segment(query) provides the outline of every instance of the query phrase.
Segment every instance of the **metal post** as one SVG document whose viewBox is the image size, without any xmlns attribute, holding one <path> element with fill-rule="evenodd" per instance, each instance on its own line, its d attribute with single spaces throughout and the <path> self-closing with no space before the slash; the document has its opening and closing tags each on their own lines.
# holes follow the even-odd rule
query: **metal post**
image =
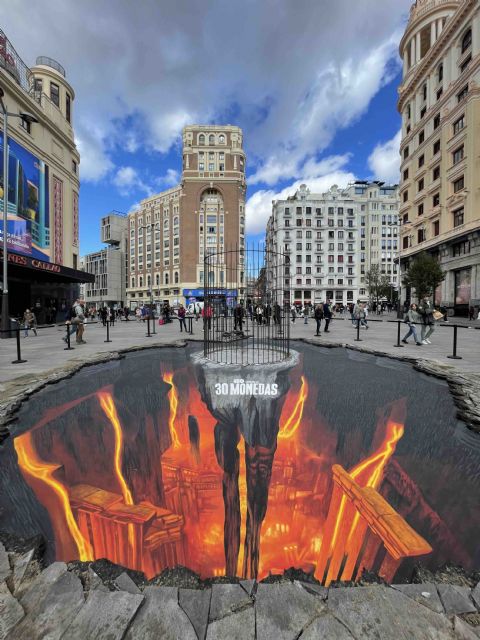
<svg viewBox="0 0 480 640">
<path fill-rule="evenodd" d="M 192 335 L 193 335 L 193 318 L 191 317 L 188 318 L 189 322 L 189 334 Z"/>
<path fill-rule="evenodd" d="M 398 327 L 397 334 L 397 344 L 393 345 L 395 347 L 404 347 L 404 345 L 400 344 L 400 326 L 402 323 L 401 321 L 397 321 L 397 329 Z"/>
<path fill-rule="evenodd" d="M 106 343 L 111 342 L 109 335 L 109 328 L 110 322 L 107 318 L 106 322 L 107 334 L 107 339 L 103 341 Z"/>
<path fill-rule="evenodd" d="M 1 327 L 2 331 L 1 338 L 9 338 L 10 334 L 8 330 L 10 329 L 9 313 L 8 282 L 7 270 L 8 264 L 7 241 L 8 211 L 8 182 L 9 178 L 8 165 L 8 114 L 2 99 L 1 104 L 3 111 L 3 278 L 2 301 L 2 316 Z"/>
<path fill-rule="evenodd" d="M 362 341 L 359 336 L 360 334 L 360 318 L 358 318 L 357 321 L 357 338 L 356 336 L 355 341 Z"/>
<path fill-rule="evenodd" d="M 452 359 L 462 359 L 462 357 L 458 356 L 457 355 L 457 324 L 452 327 L 454 328 L 453 349 L 453 354 L 448 356 L 447 357 L 447 358 Z"/>
<path fill-rule="evenodd" d="M 27 362 L 27 360 L 22 359 L 21 356 L 20 334 L 20 326 L 17 326 L 16 330 L 17 356 L 17 360 L 12 361 L 12 364 L 23 363 Z"/>
<path fill-rule="evenodd" d="M 146 337 L 151 337 L 150 328 L 150 315 L 147 315 L 147 332 Z"/>
<path fill-rule="evenodd" d="M 64 350 L 75 350 L 73 349 L 75 348 L 71 347 L 70 338 L 70 334 L 69 330 L 71 325 L 70 324 L 66 324 L 66 332 L 67 330 L 66 339 L 67 347 L 64 348 Z"/>
</svg>

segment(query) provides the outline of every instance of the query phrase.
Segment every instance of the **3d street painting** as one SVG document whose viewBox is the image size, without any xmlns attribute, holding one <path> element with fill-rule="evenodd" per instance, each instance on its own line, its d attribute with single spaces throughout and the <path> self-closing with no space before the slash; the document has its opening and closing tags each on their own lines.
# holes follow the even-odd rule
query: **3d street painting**
<svg viewBox="0 0 480 640">
<path fill-rule="evenodd" d="M 153 576 L 166 568 L 184 564 L 204 577 L 231 575 L 261 578 L 293 566 L 312 573 L 325 584 L 337 579 L 357 579 L 364 569 L 378 572 L 388 580 L 408 577 L 415 562 L 433 568 L 452 561 L 469 570 L 480 565 L 478 534 L 480 526 L 480 449 L 478 437 L 457 420 L 453 401 L 444 382 L 415 371 L 410 365 L 380 357 L 292 342 L 292 358 L 279 364 L 242 367 L 207 366 L 198 347 L 156 349 L 136 352 L 106 364 L 89 367 L 33 396 L 20 410 L 10 438 L 0 447 L 0 529 L 26 536 L 41 533 L 47 542 L 47 558 L 63 560 L 104 558 Z"/>
</svg>

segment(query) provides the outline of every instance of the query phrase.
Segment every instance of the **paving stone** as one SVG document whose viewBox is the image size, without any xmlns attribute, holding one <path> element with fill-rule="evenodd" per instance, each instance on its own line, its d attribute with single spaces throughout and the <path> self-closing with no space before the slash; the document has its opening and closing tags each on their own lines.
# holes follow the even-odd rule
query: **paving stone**
<svg viewBox="0 0 480 640">
<path fill-rule="evenodd" d="M 456 639 L 459 640 L 479 640 L 480 634 L 474 628 L 457 616 L 454 616 L 453 621 Z"/>
<path fill-rule="evenodd" d="M 438 613 L 444 613 L 444 609 L 436 588 L 435 584 L 431 583 L 422 583 L 420 584 L 413 584 L 391 585 L 392 588 L 401 592 L 414 600 L 418 603 L 427 607 L 431 610 Z"/>
<path fill-rule="evenodd" d="M 254 607 L 252 606 L 231 614 L 217 620 L 210 622 L 207 631 L 206 640 L 255 640 L 256 637 L 263 640 L 267 640 L 259 635 L 255 636 L 255 614 Z"/>
<path fill-rule="evenodd" d="M 4 640 L 8 637 L 9 633 L 24 616 L 24 611 L 22 607 L 10 592 L 4 581 L 0 585 L 4 585 L 0 590 L 0 640 Z"/>
<path fill-rule="evenodd" d="M 16 554 L 12 555 L 13 559 L 13 574 L 12 578 L 13 584 L 13 593 L 18 597 L 20 594 L 23 580 L 27 578 L 29 566 L 33 558 L 35 550 L 33 549 L 23 554 Z"/>
<path fill-rule="evenodd" d="M 252 601 L 239 584 L 213 584 L 212 589 L 211 604 L 209 617 L 210 621 L 218 620 L 234 612 L 242 609 L 251 605 Z"/>
<path fill-rule="evenodd" d="M 477 607 L 480 611 L 480 581 L 473 590 L 472 588 L 471 596 Z"/>
<path fill-rule="evenodd" d="M 208 624 L 208 620 L 212 591 L 211 589 L 200 590 L 196 589 L 179 589 L 179 604 L 186 613 L 194 628 L 199 640 L 204 640 L 206 633 Z"/>
<path fill-rule="evenodd" d="M 467 613 L 476 613 L 476 609 L 470 597 L 471 589 L 468 587 L 446 584 L 438 584 L 437 586 L 439 594 L 447 615 Z"/>
<path fill-rule="evenodd" d="M 144 599 L 142 595 L 134 595 L 124 592 L 106 592 L 96 589 L 89 593 L 86 603 L 73 620 L 63 636 L 63 640 L 122 640 L 128 628 Z M 144 638 L 140 634 L 137 638 Z"/>
<path fill-rule="evenodd" d="M 11 572 L 10 564 L 8 555 L 2 543 L 0 541 L 0 582 L 1 582 L 8 578 Z"/>
<path fill-rule="evenodd" d="M 326 612 L 315 619 L 305 630 L 301 636 L 301 640 L 355 640 L 354 637 L 346 627 L 329 612 Z"/>
<path fill-rule="evenodd" d="M 145 588 L 143 594 L 145 601 L 129 628 L 125 636 L 125 640 L 197 640 L 197 636 L 190 620 L 178 603 L 178 588 L 170 587 L 149 586 Z M 129 596 L 138 598 L 141 596 Z"/>
<path fill-rule="evenodd" d="M 263 640 L 292 640 L 298 637 L 303 628 L 316 617 L 326 610 L 326 606 L 320 598 L 309 593 L 298 583 L 263 584 L 259 583 L 256 598 L 256 618 L 257 636 Z"/>
<path fill-rule="evenodd" d="M 15 629 L 15 640 L 59 640 L 63 635 L 73 619 L 84 605 L 83 587 L 79 578 L 72 573 L 66 572 L 47 588 L 43 590 L 42 597 L 38 599 L 22 621 Z"/>
<path fill-rule="evenodd" d="M 61 562 L 56 562 L 50 565 L 31 582 L 25 592 L 20 596 L 20 602 L 27 613 L 34 607 L 37 601 L 43 597 L 44 591 L 62 575 L 67 573 L 67 567 L 65 563 Z"/>
<path fill-rule="evenodd" d="M 308 592 L 321 598 L 324 600 L 326 600 L 328 596 L 328 588 L 316 583 L 312 583 L 303 581 L 299 581 L 302 587 L 308 591 Z"/>
<path fill-rule="evenodd" d="M 129 575 L 124 571 L 119 577 L 114 580 L 115 584 L 119 590 L 127 592 L 131 594 L 141 594 L 141 591 Z"/>
<path fill-rule="evenodd" d="M 342 622 L 355 638 L 367 640 L 452 640 L 454 637 L 451 623 L 445 615 L 436 613 L 419 604 L 399 591 L 384 586 L 372 586 L 370 587 L 344 588 L 330 589 L 327 604 L 328 608 L 338 620 Z"/>
<path fill-rule="evenodd" d="M 251 597 L 255 587 L 256 581 L 253 579 L 249 579 L 247 580 L 242 580 L 241 579 L 240 584 L 249 596 Z"/>
</svg>

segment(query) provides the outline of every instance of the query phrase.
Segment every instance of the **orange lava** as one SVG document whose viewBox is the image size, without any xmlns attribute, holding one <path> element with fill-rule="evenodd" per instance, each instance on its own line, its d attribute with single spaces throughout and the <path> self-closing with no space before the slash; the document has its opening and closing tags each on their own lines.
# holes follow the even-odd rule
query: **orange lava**
<svg viewBox="0 0 480 640">
<path fill-rule="evenodd" d="M 61 505 L 61 513 L 64 519 L 69 532 L 75 543 L 78 553 L 78 558 L 82 561 L 94 560 L 92 550 L 89 544 L 82 535 L 79 529 L 72 512 L 70 502 L 69 495 L 63 484 L 53 477 L 54 472 L 58 470 L 59 465 L 43 462 L 38 456 L 32 441 L 32 433 L 28 432 L 14 439 L 14 445 L 18 458 L 18 464 L 24 475 L 30 476 L 39 480 L 52 489 L 59 500 Z M 59 515 L 57 512 L 56 516 L 58 519 Z"/>
<path fill-rule="evenodd" d="M 170 411 L 169 424 L 169 428 L 172 440 L 173 448 L 178 449 L 181 445 L 175 425 L 175 420 L 177 415 L 178 401 L 178 397 L 176 388 L 173 382 L 173 373 L 165 373 L 163 377 L 163 381 L 171 385 L 171 388 L 169 392 Z"/>
<path fill-rule="evenodd" d="M 293 410 L 284 424 L 280 425 L 278 436 L 278 439 L 289 439 L 293 437 L 297 431 L 301 423 L 305 402 L 308 396 L 308 385 L 303 375 L 301 378 L 301 385 L 299 394 Z"/>
</svg>

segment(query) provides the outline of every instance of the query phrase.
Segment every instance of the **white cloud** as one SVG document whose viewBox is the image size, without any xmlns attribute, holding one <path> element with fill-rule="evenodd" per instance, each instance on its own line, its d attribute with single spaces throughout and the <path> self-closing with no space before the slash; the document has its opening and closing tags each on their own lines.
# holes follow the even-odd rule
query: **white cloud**
<svg viewBox="0 0 480 640">
<path fill-rule="evenodd" d="M 119 192 L 122 196 L 127 196 L 134 191 L 144 191 L 147 195 L 151 195 L 153 192 L 152 188 L 141 179 L 137 170 L 130 166 L 121 166 L 116 172 L 112 180 L 113 184 L 118 188 Z"/>
<path fill-rule="evenodd" d="M 381 143 L 376 146 L 368 159 L 368 165 L 374 174 L 374 178 L 394 183 L 399 183 L 400 179 L 400 153 L 399 153 L 401 138 L 401 129 L 393 138 L 385 143 Z"/>
<path fill-rule="evenodd" d="M 180 175 L 178 171 L 173 169 L 169 168 L 164 176 L 157 178 L 154 182 L 160 187 L 169 187 L 174 186 L 179 183 Z"/>
<path fill-rule="evenodd" d="M 342 169 L 348 160 L 348 155 L 330 157 L 319 163 L 310 162 L 305 174 L 299 179 L 288 186 L 280 190 L 269 189 L 259 190 L 248 199 L 246 205 L 246 224 L 248 233 L 254 235 L 265 232 L 267 222 L 272 212 L 272 201 L 285 199 L 295 193 L 302 183 L 306 184 L 311 193 L 320 194 L 326 191 L 335 183 L 342 188 L 355 179 L 354 174 Z"/>
<path fill-rule="evenodd" d="M 67 79 L 75 89 L 74 123 L 82 149 L 82 179 L 98 180 L 106 177 L 119 162 L 115 157 L 119 149 L 132 153 L 165 152 L 179 142 L 182 125 L 193 122 L 225 121 L 243 126 L 250 167 L 259 167 L 252 181 L 273 185 L 279 179 L 300 178 L 305 161 L 325 149 L 337 131 L 360 117 L 377 91 L 399 67 L 395 64 L 397 44 L 412 0 L 338 0 L 334 3 L 306 0 L 299 5 L 289 0 L 262 2 L 247 0 L 242 4 L 242 28 L 238 28 L 238 5 L 222 0 L 207 0 L 201 3 L 184 3 L 115 1 L 115 12 L 109 3 L 99 3 L 92 0 L 39 0 L 33 3 L 11 0 L 1 26 L 27 63 L 33 64 L 37 55 L 47 54 L 58 60 L 67 70 Z"/>
</svg>

